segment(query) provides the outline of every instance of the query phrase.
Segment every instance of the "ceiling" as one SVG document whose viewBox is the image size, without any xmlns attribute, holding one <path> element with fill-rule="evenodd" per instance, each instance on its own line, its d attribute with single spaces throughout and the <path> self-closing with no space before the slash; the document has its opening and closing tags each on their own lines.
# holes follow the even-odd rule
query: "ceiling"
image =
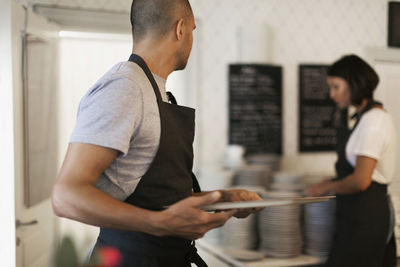
<svg viewBox="0 0 400 267">
<path fill-rule="evenodd" d="M 16 0 L 24 5 L 32 8 L 35 12 L 60 26 L 62 30 L 84 31 L 109 32 L 128 33 L 131 31 L 129 18 L 130 8 L 132 0 Z"/>
<path fill-rule="evenodd" d="M 81 9 L 98 10 L 105 11 L 118 12 L 129 13 L 132 0 L 21 0 L 31 5 L 37 4 L 42 5 L 57 7 L 66 8 Z"/>
</svg>

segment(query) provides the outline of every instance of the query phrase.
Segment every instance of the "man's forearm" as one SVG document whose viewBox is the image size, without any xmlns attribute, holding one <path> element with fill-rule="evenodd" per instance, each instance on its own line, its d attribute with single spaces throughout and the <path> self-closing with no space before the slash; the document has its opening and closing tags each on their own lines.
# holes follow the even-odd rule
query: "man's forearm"
<svg viewBox="0 0 400 267">
<path fill-rule="evenodd" d="M 117 200 L 109 196 L 91 185 L 75 185 L 59 183 L 54 187 L 53 194 L 53 209 L 58 216 L 67 218 L 96 226 L 115 229 L 150 233 L 154 235 L 159 235 L 157 226 L 160 213 L 140 208 Z"/>
</svg>

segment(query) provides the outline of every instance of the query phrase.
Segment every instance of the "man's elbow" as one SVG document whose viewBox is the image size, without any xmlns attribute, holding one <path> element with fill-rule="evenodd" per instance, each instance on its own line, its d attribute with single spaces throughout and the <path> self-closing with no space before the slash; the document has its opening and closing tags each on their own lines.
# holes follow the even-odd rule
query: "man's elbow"
<svg viewBox="0 0 400 267">
<path fill-rule="evenodd" d="M 62 184 L 56 183 L 53 189 L 51 197 L 52 208 L 55 215 L 59 217 L 66 217 L 66 214 L 64 213 L 65 209 L 64 207 L 65 205 L 64 197 L 63 196 L 65 193 L 65 189 L 64 189 Z"/>
</svg>

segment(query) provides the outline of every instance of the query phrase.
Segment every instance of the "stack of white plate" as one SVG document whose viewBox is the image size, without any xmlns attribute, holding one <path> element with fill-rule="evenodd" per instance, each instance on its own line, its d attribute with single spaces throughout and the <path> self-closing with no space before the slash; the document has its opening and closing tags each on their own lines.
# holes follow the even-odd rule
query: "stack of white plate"
<svg viewBox="0 0 400 267">
<path fill-rule="evenodd" d="M 252 250 L 256 249 L 258 241 L 258 237 L 256 223 L 256 216 L 253 214 L 246 218 L 242 219 L 233 218 L 227 221 L 221 229 L 221 240 L 220 244 L 226 248 L 237 249 Z"/>
<path fill-rule="evenodd" d="M 224 189 L 231 187 L 234 172 L 230 170 L 224 169 L 218 166 L 210 167 L 201 169 L 198 178 L 202 191 L 210 191 Z M 217 245 L 221 243 L 221 230 L 219 227 L 208 232 L 207 233 L 204 238 L 210 243 Z"/>
<path fill-rule="evenodd" d="M 294 205 L 281 206 L 277 207 L 270 207 L 263 210 L 259 215 L 259 219 L 258 223 L 261 241 L 260 250 L 264 252 L 267 256 L 285 258 L 295 257 L 301 254 L 302 246 L 301 225 L 300 221 L 301 211 L 300 205 Z M 269 192 L 262 197 L 265 199 L 280 199 L 285 198 L 300 197 L 300 195 L 292 192 Z"/>
<path fill-rule="evenodd" d="M 275 154 L 254 154 L 246 157 L 247 164 L 252 165 L 257 165 L 268 166 L 274 171 L 278 171 L 280 167 L 280 156 Z"/>
<path fill-rule="evenodd" d="M 221 243 L 221 232 L 222 232 L 221 228 L 215 228 L 207 232 L 203 238 L 208 242 L 215 245 L 220 245 Z"/>
<path fill-rule="evenodd" d="M 249 217 L 242 219 L 233 218 L 227 221 L 224 226 L 220 228 L 220 239 L 219 244 L 226 248 L 235 249 L 253 250 L 258 248 L 259 240 L 259 234 L 257 225 L 258 219 L 258 215 L 257 213 L 249 216 Z M 265 187 L 255 186 L 233 186 L 226 189 L 231 190 L 239 189 L 251 191 L 263 196 L 266 192 Z"/>
<path fill-rule="evenodd" d="M 269 190 L 273 191 L 292 192 L 300 192 L 304 191 L 305 187 L 304 186 L 301 182 L 302 175 L 298 173 L 290 172 L 277 172 L 273 174 L 272 184 L 271 182 L 269 189 Z"/>
<path fill-rule="evenodd" d="M 216 166 L 218 167 L 210 167 L 201 169 L 198 178 L 200 185 L 203 191 L 210 191 L 223 189 L 227 188 L 231 186 L 234 173 L 235 172 Z"/>
<path fill-rule="evenodd" d="M 238 186 L 260 186 L 265 188 L 268 187 L 272 175 L 272 171 L 271 168 L 267 166 L 257 165 L 246 165 L 237 170 L 236 172 L 233 179 L 233 185 Z"/>
<path fill-rule="evenodd" d="M 295 183 L 272 183 L 269 188 L 269 190 L 274 191 L 279 191 L 288 192 L 286 191 L 295 192 L 300 192 L 304 191 L 305 188 L 304 185 Z"/>
<path fill-rule="evenodd" d="M 243 261 L 256 261 L 260 260 L 264 258 L 264 253 L 258 251 L 241 249 L 224 248 L 223 251 L 230 256 L 236 259 Z"/>
<path fill-rule="evenodd" d="M 294 172 L 275 172 L 273 175 L 273 182 L 276 183 L 301 183 L 301 181 L 302 175 L 298 173 Z"/>
<path fill-rule="evenodd" d="M 333 236 L 335 216 L 334 217 L 335 207 L 335 201 L 336 200 L 332 199 L 327 202 L 316 203 L 308 204 L 304 206 L 304 226 L 305 248 L 305 252 L 310 255 L 315 256 L 322 257 L 326 257 L 330 250 Z"/>
<path fill-rule="evenodd" d="M 329 173 L 324 173 L 320 172 L 322 173 L 305 173 L 302 177 L 302 183 L 307 187 L 311 186 L 320 182 L 323 180 L 334 178 L 335 174 Z"/>
</svg>

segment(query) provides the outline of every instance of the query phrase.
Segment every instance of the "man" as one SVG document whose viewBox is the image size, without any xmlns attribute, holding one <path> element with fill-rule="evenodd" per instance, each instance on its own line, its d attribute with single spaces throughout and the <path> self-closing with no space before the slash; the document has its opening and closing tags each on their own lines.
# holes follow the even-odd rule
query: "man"
<svg viewBox="0 0 400 267">
<path fill-rule="evenodd" d="M 190 266 L 191 261 L 200 266 L 206 266 L 195 251 L 192 240 L 200 238 L 209 230 L 223 225 L 231 216 L 246 217 L 253 211 L 245 210 L 210 213 L 200 210 L 201 206 L 221 201 L 259 200 L 259 195 L 244 190 L 220 191 L 209 193 L 200 193 L 197 181 L 192 172 L 193 155 L 192 144 L 194 136 L 194 109 L 167 103 L 165 88 L 166 79 L 171 72 L 185 68 L 192 46 L 195 23 L 191 7 L 187 0 L 134 0 L 132 4 L 131 17 L 133 36 L 133 53 L 128 61 L 117 64 L 94 85 L 80 103 L 76 127 L 70 141 L 67 153 L 52 195 L 53 207 L 56 215 L 101 227 L 96 247 L 111 246 L 121 250 L 123 261 L 120 266 Z"/>
</svg>

